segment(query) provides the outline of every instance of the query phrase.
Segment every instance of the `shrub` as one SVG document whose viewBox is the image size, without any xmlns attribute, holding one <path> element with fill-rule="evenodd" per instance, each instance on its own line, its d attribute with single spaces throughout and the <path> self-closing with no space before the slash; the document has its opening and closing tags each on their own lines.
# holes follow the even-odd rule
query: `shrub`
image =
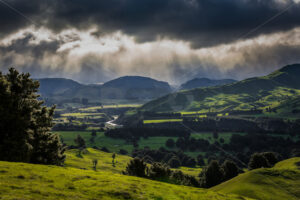
<svg viewBox="0 0 300 200">
<path fill-rule="evenodd" d="M 149 177 L 153 179 L 165 179 L 169 177 L 171 173 L 171 171 L 167 166 L 160 163 L 153 163 L 149 169 Z"/>
<path fill-rule="evenodd" d="M 146 177 L 146 171 L 148 171 L 148 168 L 145 162 L 142 160 L 138 158 L 135 158 L 131 160 L 128 164 L 126 168 L 126 171 L 123 173 L 125 174 L 133 176 L 144 177 Z"/>
<path fill-rule="evenodd" d="M 206 165 L 205 164 L 204 160 L 202 155 L 198 155 L 197 158 L 197 165 L 202 166 Z"/>
<path fill-rule="evenodd" d="M 181 163 L 179 159 L 175 156 L 174 156 L 168 161 L 168 165 L 172 168 L 177 168 L 181 166 Z"/>
<path fill-rule="evenodd" d="M 129 152 L 123 149 L 120 149 L 119 152 L 121 155 L 127 155 L 128 153 Z"/>
<path fill-rule="evenodd" d="M 109 149 L 105 147 L 102 147 L 100 150 L 107 153 L 110 153 Z"/>
</svg>

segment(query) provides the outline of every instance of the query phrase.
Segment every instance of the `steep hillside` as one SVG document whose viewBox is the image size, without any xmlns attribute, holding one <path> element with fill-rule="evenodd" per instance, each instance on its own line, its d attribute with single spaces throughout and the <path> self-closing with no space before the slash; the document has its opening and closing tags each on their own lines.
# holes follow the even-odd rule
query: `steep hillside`
<svg viewBox="0 0 300 200">
<path fill-rule="evenodd" d="M 203 78 L 196 78 L 189 81 L 188 81 L 180 86 L 180 90 L 188 90 L 190 89 L 199 88 L 213 86 L 223 85 L 236 82 L 236 80 L 230 79 L 212 80 L 213 79 Z"/>
<path fill-rule="evenodd" d="M 101 90 L 101 96 L 102 98 L 111 99 L 151 99 L 160 97 L 171 92 L 171 88 L 167 82 L 158 81 L 150 78 L 137 76 L 125 76 L 108 82 L 102 85 Z"/>
<path fill-rule="evenodd" d="M 277 163 L 274 168 L 268 169 L 259 169 L 247 172 L 238 176 L 211 189 L 213 191 L 223 192 L 229 194 L 236 194 L 246 196 L 250 198 L 265 200 L 281 200 L 285 199 L 294 200 L 300 199 L 300 158 L 293 158 Z"/>
<path fill-rule="evenodd" d="M 236 110 L 240 110 L 263 109 L 269 107 L 273 108 L 277 106 L 282 102 L 300 95 L 300 65 L 300 64 L 287 66 L 267 76 L 252 78 L 226 85 L 206 88 L 201 88 L 174 93 L 155 100 L 148 103 L 141 107 L 141 110 L 148 111 L 164 112 L 179 111 L 188 111 L 211 112 L 220 112 Z"/>
</svg>

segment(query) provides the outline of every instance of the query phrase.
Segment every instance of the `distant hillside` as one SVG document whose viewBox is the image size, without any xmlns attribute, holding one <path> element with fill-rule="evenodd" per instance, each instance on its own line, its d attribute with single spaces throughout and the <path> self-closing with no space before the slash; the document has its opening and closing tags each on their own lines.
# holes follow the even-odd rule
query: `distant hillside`
<svg viewBox="0 0 300 200">
<path fill-rule="evenodd" d="M 83 86 L 77 82 L 70 79 L 60 78 L 43 78 L 37 80 L 40 82 L 40 86 L 39 90 L 42 95 L 45 96 L 61 95 L 65 93 L 67 91 L 71 89 L 78 89 Z"/>
<path fill-rule="evenodd" d="M 112 80 L 101 85 L 84 85 L 72 80 L 60 78 L 51 78 L 39 79 L 40 83 L 40 94 L 45 98 L 51 98 L 57 100 L 61 100 L 77 98 L 86 98 L 91 100 L 112 99 L 126 99 L 131 100 L 148 99 L 152 99 L 160 97 L 167 94 L 171 92 L 171 88 L 167 82 L 158 81 L 150 78 L 145 77 L 133 76 L 126 76 Z"/>
<path fill-rule="evenodd" d="M 280 162 L 270 169 L 259 169 L 247 172 L 219 185 L 212 188 L 211 190 L 225 193 L 230 194 L 236 194 L 260 200 L 284 200 L 282 199 L 296 200 L 300 199 L 300 162 L 300 158 L 294 158 Z"/>
<path fill-rule="evenodd" d="M 223 85 L 232 83 L 236 82 L 236 80 L 230 79 L 212 80 L 213 79 L 203 78 L 196 78 L 189 81 L 188 81 L 180 86 L 180 90 L 186 90 L 190 89 L 206 87 L 213 86 Z"/>
<path fill-rule="evenodd" d="M 158 81 L 147 77 L 133 76 L 124 76 L 105 83 L 101 86 L 101 97 L 109 99 L 151 99 L 160 97 L 167 94 L 171 92 L 171 86 L 166 82 Z"/>
<path fill-rule="evenodd" d="M 164 97 L 151 101 L 140 108 L 141 110 L 148 111 L 164 112 L 185 111 L 214 112 L 224 112 L 234 110 L 240 110 L 263 109 L 269 107 L 273 108 L 290 99 L 292 99 L 300 95 L 300 65 L 298 64 L 287 66 L 267 76 L 252 78 L 226 85 L 182 91 L 164 96 Z"/>
</svg>

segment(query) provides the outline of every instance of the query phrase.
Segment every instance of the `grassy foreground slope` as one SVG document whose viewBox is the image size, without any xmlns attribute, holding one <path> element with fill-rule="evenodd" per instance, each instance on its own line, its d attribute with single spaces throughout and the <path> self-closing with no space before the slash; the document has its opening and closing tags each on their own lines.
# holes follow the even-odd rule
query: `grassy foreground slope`
<svg viewBox="0 0 300 200">
<path fill-rule="evenodd" d="M 245 196 L 256 199 L 267 200 L 284 200 L 282 199 L 295 200 L 300 199 L 300 158 L 294 158 L 277 163 L 273 168 L 267 169 L 259 169 L 247 172 L 242 174 L 235 178 L 221 184 L 211 189 L 211 190 L 225 193 L 236 194 Z"/>
<path fill-rule="evenodd" d="M 76 200 L 81 199 L 94 200 L 99 199 L 103 200 L 112 199 L 152 199 L 157 200 L 168 199 L 211 200 L 223 200 L 248 199 L 234 195 L 226 194 L 222 194 L 204 189 L 169 184 L 150 180 L 103 171 L 84 170 L 68 167 L 63 167 L 7 162 L 0 162 L 0 199 L 10 200 L 27 199 L 69 199 Z"/>
</svg>

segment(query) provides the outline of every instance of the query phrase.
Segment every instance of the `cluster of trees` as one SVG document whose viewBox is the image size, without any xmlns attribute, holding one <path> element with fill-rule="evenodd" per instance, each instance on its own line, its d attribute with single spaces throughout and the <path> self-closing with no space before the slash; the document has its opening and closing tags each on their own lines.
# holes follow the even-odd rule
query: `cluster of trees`
<svg viewBox="0 0 300 200">
<path fill-rule="evenodd" d="M 144 149 L 136 149 L 132 152 L 132 156 L 135 158 L 140 158 L 144 160 L 145 162 L 149 163 L 153 163 L 158 162 L 163 163 L 171 167 L 172 168 L 177 168 L 181 166 L 191 167 L 195 167 L 197 163 L 197 161 L 193 158 L 187 155 L 180 151 L 169 151 L 163 148 L 161 148 L 158 150 L 153 150 L 146 148 Z"/>
<path fill-rule="evenodd" d="M 149 178 L 154 180 L 165 181 L 165 182 L 178 184 L 190 186 L 199 187 L 199 181 L 193 176 L 188 175 L 183 173 L 179 170 L 173 171 L 168 167 L 170 166 L 160 163 L 156 162 L 154 163 L 149 167 L 148 167 L 146 162 L 142 159 L 138 158 L 133 158 L 128 164 L 125 171 L 123 171 L 123 174 L 128 175 L 141 177 L 145 178 Z"/>
<path fill-rule="evenodd" d="M 70 123 L 59 123 L 55 125 L 52 129 L 54 131 L 82 131 L 86 130 L 88 126 L 86 124 L 82 124 L 78 125 Z"/>
<path fill-rule="evenodd" d="M 5 75 L 0 72 L 0 138 L 0 160 L 8 161 L 23 162 L 61 165 L 64 163 L 65 157 L 64 153 L 65 149 L 57 135 L 50 133 L 53 123 L 52 121 L 54 113 L 55 107 L 48 108 L 43 106 L 43 101 L 38 100 L 39 96 L 37 93 L 39 86 L 39 82 L 31 79 L 29 74 L 20 73 L 12 67 L 6 75 Z"/>
<path fill-rule="evenodd" d="M 138 140 L 142 137 L 144 138 L 160 136 L 175 137 L 188 137 L 190 136 L 190 132 L 186 130 L 180 130 L 172 128 L 149 128 L 143 127 L 145 128 L 126 128 L 112 129 L 105 132 L 105 136 L 113 138 L 124 139 L 128 141 L 134 141 Z"/>
</svg>

